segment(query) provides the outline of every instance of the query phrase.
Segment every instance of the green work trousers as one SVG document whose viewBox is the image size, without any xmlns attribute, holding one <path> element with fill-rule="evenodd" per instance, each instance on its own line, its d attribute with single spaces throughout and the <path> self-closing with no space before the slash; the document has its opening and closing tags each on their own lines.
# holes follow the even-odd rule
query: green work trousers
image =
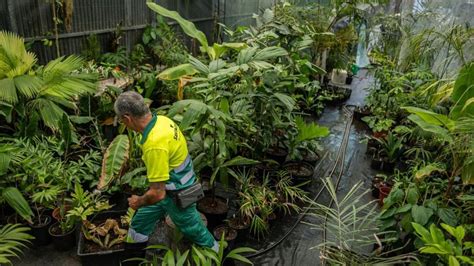
<svg viewBox="0 0 474 266">
<path fill-rule="evenodd" d="M 196 208 L 196 203 L 184 209 L 179 208 L 168 195 L 162 200 L 156 204 L 143 207 L 138 209 L 133 218 L 130 226 L 129 235 L 126 242 L 142 242 L 148 240 L 148 236 L 152 234 L 156 226 L 157 221 L 163 220 L 167 213 L 176 226 L 183 235 L 198 245 L 212 248 L 215 244 L 215 239 L 203 223 L 199 214 Z"/>
</svg>

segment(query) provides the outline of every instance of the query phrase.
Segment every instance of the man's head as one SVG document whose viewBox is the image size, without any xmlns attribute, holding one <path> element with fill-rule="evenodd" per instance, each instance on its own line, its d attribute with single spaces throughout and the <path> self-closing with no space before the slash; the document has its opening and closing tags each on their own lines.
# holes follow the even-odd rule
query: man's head
<svg viewBox="0 0 474 266">
<path fill-rule="evenodd" d="M 141 132 L 149 121 L 151 114 L 149 107 L 145 104 L 144 99 L 139 93 L 132 91 L 128 91 L 119 95 L 115 102 L 114 107 L 116 114 L 121 121 L 129 128 L 135 131 Z"/>
</svg>

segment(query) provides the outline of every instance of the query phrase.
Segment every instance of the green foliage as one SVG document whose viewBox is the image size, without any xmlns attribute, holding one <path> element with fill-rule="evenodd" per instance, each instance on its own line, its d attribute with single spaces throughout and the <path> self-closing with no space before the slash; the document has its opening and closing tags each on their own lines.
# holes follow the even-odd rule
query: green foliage
<svg viewBox="0 0 474 266">
<path fill-rule="evenodd" d="M 332 180 L 329 177 L 324 180 L 324 186 L 328 192 L 333 204 L 328 206 L 324 204 L 313 202 L 314 211 L 309 213 L 322 222 L 317 224 L 311 223 L 310 226 L 315 229 L 322 231 L 328 235 L 324 242 L 315 247 L 321 251 L 321 259 L 332 264 L 363 265 L 382 264 L 395 264 L 417 259 L 410 254 L 393 256 L 389 252 L 385 253 L 376 250 L 368 254 L 366 253 L 367 247 L 373 247 L 374 244 L 382 245 L 390 241 L 390 231 L 383 230 L 377 222 L 379 216 L 376 203 L 363 201 L 363 197 L 367 192 L 362 189 L 362 183 L 358 183 L 351 188 L 345 195 L 338 196 Z"/>
<path fill-rule="evenodd" d="M 31 224 L 32 224 L 32 218 L 34 215 L 28 203 L 21 193 L 17 188 L 13 187 L 8 187 L 4 189 L 3 190 L 1 196 L 16 212 L 20 216 Z"/>
<path fill-rule="evenodd" d="M 417 223 L 412 223 L 413 226 L 418 237 L 423 241 L 423 245 L 419 249 L 421 253 L 437 255 L 443 263 L 452 266 L 464 264 L 473 265 L 474 261 L 472 258 L 474 254 L 474 242 L 464 241 L 465 236 L 465 228 L 462 226 L 453 227 L 447 224 L 441 223 L 441 227 L 452 237 L 456 240 L 446 239 L 441 229 L 440 229 L 434 224 L 430 224 L 429 231 L 424 227 Z"/>
<path fill-rule="evenodd" d="M 26 245 L 33 237 L 26 233 L 30 230 L 28 227 L 24 227 L 18 224 L 8 224 L 0 227 L 0 264 L 11 264 L 11 257 L 18 257 L 21 252 L 21 248 L 26 248 Z"/>
<path fill-rule="evenodd" d="M 103 159 L 102 168 L 102 172 L 99 180 L 98 189 L 104 189 L 111 185 L 121 174 L 123 168 L 127 161 L 129 157 L 130 143 L 129 139 L 127 135 L 118 135 L 111 143 L 107 149 Z"/>
</svg>

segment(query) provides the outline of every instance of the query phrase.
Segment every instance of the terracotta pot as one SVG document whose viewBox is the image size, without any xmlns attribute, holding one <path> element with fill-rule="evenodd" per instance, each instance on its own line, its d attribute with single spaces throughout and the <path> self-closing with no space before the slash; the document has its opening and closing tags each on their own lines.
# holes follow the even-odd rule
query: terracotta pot
<svg viewBox="0 0 474 266">
<path fill-rule="evenodd" d="M 389 194 L 392 188 L 392 186 L 385 182 L 384 182 L 380 184 L 379 189 L 379 202 L 380 206 L 383 206 L 384 200 Z"/>
</svg>

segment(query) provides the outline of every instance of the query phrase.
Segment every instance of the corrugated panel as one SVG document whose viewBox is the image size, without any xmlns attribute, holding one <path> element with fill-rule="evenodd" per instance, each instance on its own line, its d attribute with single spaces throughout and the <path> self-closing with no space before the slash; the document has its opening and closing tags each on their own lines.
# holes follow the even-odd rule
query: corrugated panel
<svg viewBox="0 0 474 266">
<path fill-rule="evenodd" d="M 109 50 L 112 34 L 120 24 L 124 34 L 122 41 L 129 51 L 136 43 L 141 41 L 141 35 L 145 26 L 155 20 L 155 14 L 148 9 L 144 0 L 70 0 L 73 5 L 73 9 L 70 32 L 65 25 L 59 25 L 59 39 L 61 55 L 80 54 L 85 46 L 86 38 L 91 34 L 96 34 L 101 45 L 103 53 Z M 41 0 L 0 0 L 0 28 L 16 32 L 28 41 L 34 41 L 32 48 L 37 54 L 40 62 L 44 63 L 56 57 L 55 47 L 47 47 L 43 45 L 41 40 L 45 38 L 54 40 L 54 27 L 51 1 Z M 184 17 L 194 21 L 197 27 L 205 33 L 210 41 L 214 28 L 214 17 L 217 13 L 228 17 L 222 21 L 227 24 L 246 25 L 253 23 L 250 15 L 272 4 L 275 0 L 153 0 L 157 3 L 169 9 L 177 11 Z M 65 14 L 63 9 L 58 15 L 62 20 Z M 221 12 L 215 12 L 218 6 Z M 189 45 L 192 41 L 186 40 Z"/>
</svg>

